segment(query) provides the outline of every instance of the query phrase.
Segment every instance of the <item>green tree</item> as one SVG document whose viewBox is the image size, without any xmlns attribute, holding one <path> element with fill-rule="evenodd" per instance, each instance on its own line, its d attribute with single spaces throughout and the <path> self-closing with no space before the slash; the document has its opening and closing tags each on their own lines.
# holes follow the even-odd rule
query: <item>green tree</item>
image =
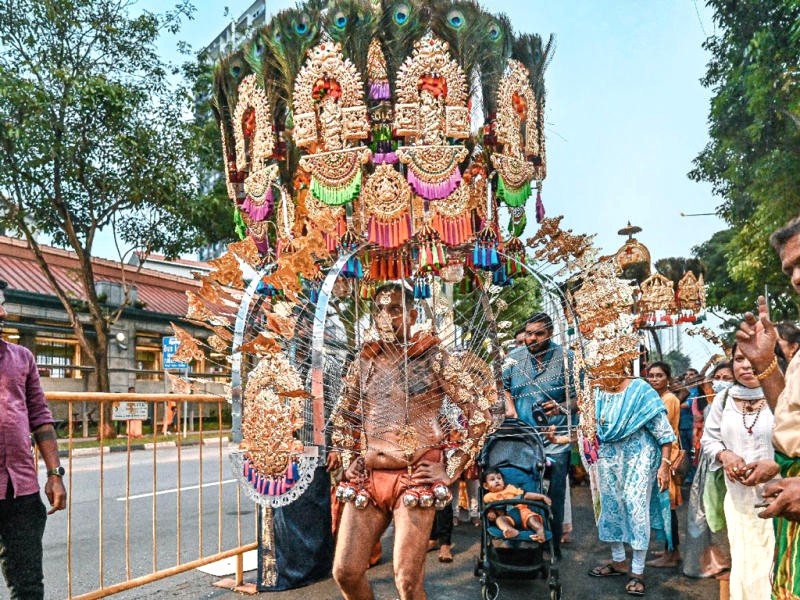
<svg viewBox="0 0 800 600">
<path fill-rule="evenodd" d="M 674 377 L 682 375 L 691 367 L 691 361 L 689 357 L 677 350 L 673 349 L 663 355 L 663 361 L 670 365 Z"/>
<path fill-rule="evenodd" d="M 109 310 L 97 293 L 91 260 L 98 231 L 111 228 L 120 243 L 143 252 L 160 251 L 172 256 L 200 245 L 204 240 L 192 222 L 198 196 L 195 163 L 196 132 L 185 116 L 193 108 L 188 90 L 169 82 L 177 72 L 159 58 L 154 44 L 162 30 L 177 31 L 181 19 L 191 15 L 192 7 L 184 0 L 172 11 L 159 15 L 146 12 L 132 17 L 130 0 L 8 0 L 0 5 L 0 226 L 23 235 L 67 313 L 84 356 L 95 367 L 98 390 L 109 390 L 107 354 L 109 328 L 123 308 Z M 43 234 L 57 245 L 75 252 L 80 265 L 81 298 L 73 298 L 58 282 L 42 256 L 37 236 Z"/>
<path fill-rule="evenodd" d="M 790 319 L 797 314 L 797 296 L 789 289 L 786 278 L 779 269 L 765 271 L 764 280 L 749 282 L 734 281 L 728 269 L 728 249 L 735 232 L 730 229 L 717 232 L 707 241 L 691 250 L 706 267 L 707 302 L 708 308 L 722 310 L 737 316 L 725 324 L 727 329 L 737 328 L 742 314 L 754 309 L 756 296 L 765 292 L 765 285 L 768 292 L 771 315 L 774 320 Z"/>
<path fill-rule="evenodd" d="M 768 0 L 752 1 L 708 0 L 714 11 L 718 32 L 704 43 L 711 56 L 703 83 L 714 90 L 709 117 L 711 141 L 697 157 L 689 175 L 693 180 L 710 182 L 716 195 L 723 200 L 717 211 L 730 226 L 729 232 L 718 234 L 697 249 L 699 258 L 714 257 L 718 262 L 709 269 L 709 282 L 715 290 L 713 299 L 731 312 L 740 312 L 744 303 L 751 304 L 766 282 L 774 293 L 775 305 L 793 312 L 782 316 L 797 316 L 797 305 L 791 306 L 784 299 L 789 293 L 787 281 L 781 276 L 777 257 L 768 244 L 769 233 L 800 212 L 800 113 L 800 4 L 794 0 Z"/>
<path fill-rule="evenodd" d="M 183 67 L 184 79 L 189 82 L 194 100 L 191 130 L 195 161 L 195 171 L 199 187 L 199 196 L 188 208 L 190 213 L 186 215 L 187 220 L 195 226 L 202 237 L 209 242 L 238 240 L 235 230 L 234 217 L 234 206 L 228 195 L 224 169 L 227 168 L 221 141 L 219 125 L 214 114 L 211 100 L 214 76 L 214 66 L 204 55 L 199 55 L 196 61 L 186 63 Z"/>
</svg>

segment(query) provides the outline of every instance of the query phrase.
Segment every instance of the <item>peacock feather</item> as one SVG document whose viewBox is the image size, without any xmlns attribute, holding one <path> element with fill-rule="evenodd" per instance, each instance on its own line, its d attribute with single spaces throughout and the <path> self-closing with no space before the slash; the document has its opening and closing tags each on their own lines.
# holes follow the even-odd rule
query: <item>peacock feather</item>
<svg viewBox="0 0 800 600">
<path fill-rule="evenodd" d="M 367 61 L 367 56 L 370 43 L 377 33 L 380 21 L 377 15 L 373 13 L 369 0 L 346 0 L 330 3 L 326 12 L 324 26 L 325 30 L 332 39 L 341 44 L 344 56 L 352 62 L 363 76 L 366 83 Z"/>
<path fill-rule="evenodd" d="M 212 93 L 212 102 L 216 113 L 222 124 L 221 128 L 224 139 L 226 153 L 232 153 L 235 146 L 233 135 L 233 116 L 238 98 L 238 87 L 241 82 L 252 71 L 242 51 L 238 51 L 220 60 L 215 71 Z"/>
<path fill-rule="evenodd" d="M 485 114 L 488 120 L 496 111 L 497 90 L 501 79 L 505 71 L 508 59 L 511 58 L 514 40 L 512 28 L 507 15 L 495 15 L 484 13 L 480 17 L 479 25 L 482 35 L 479 57 L 480 73 Z"/>
<path fill-rule="evenodd" d="M 321 5 L 317 0 L 300 5 L 296 8 L 283 10 L 274 16 L 264 32 L 269 51 L 266 55 L 265 72 L 265 81 L 268 75 L 274 79 L 277 94 L 276 102 L 286 107 L 290 107 L 296 77 L 305 61 L 307 50 L 313 47 L 318 41 L 321 33 L 320 22 Z"/>
<path fill-rule="evenodd" d="M 513 57 L 525 65 L 529 69 L 531 86 L 537 99 L 537 112 L 536 119 L 538 140 L 540 148 L 544 148 L 544 109 L 546 97 L 546 90 L 544 80 L 544 72 L 552 59 L 555 47 L 555 36 L 551 34 L 546 43 L 538 34 L 525 34 L 518 37 L 515 41 L 513 52 Z"/>
<path fill-rule="evenodd" d="M 476 82 L 480 59 L 481 43 L 484 37 L 484 32 L 479 25 L 482 14 L 480 6 L 472 0 L 460 0 L 453 2 L 442 2 L 434 5 L 431 23 L 431 28 L 436 35 L 449 43 L 451 56 L 461 65 L 471 93 L 475 91 L 474 87 Z"/>
<path fill-rule="evenodd" d="M 245 60 L 253 72 L 257 75 L 259 84 L 263 86 L 265 82 L 264 75 L 264 65 L 266 57 L 265 55 L 270 51 L 268 45 L 265 31 L 263 29 L 256 32 L 250 40 L 243 46 L 243 55 Z"/>
<path fill-rule="evenodd" d="M 427 29 L 430 18 L 430 12 L 420 0 L 400 0 L 388 1 L 384 0 L 378 34 L 381 40 L 392 87 L 394 85 L 393 74 L 398 73 L 407 56 L 411 55 L 414 43 L 424 35 Z"/>
<path fill-rule="evenodd" d="M 551 34 L 546 43 L 538 34 L 524 34 L 515 39 L 512 57 L 519 61 L 527 67 L 530 73 L 530 82 L 538 101 L 543 101 L 545 96 L 544 73 L 552 58 L 555 47 L 555 36 Z"/>
</svg>

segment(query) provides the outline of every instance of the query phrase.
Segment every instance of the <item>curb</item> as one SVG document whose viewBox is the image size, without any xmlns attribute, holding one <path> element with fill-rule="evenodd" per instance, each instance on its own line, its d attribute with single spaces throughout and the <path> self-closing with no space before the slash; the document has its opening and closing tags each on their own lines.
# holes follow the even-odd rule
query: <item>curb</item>
<svg viewBox="0 0 800 600">
<path fill-rule="evenodd" d="M 128 445 L 123 446 L 110 446 L 86 448 L 77 448 L 72 450 L 72 457 L 80 457 L 99 456 L 102 452 L 103 454 L 114 453 L 123 453 L 128 451 Z M 138 443 L 130 445 L 130 451 L 152 450 L 155 448 L 174 448 L 179 446 L 178 442 L 174 441 L 165 441 L 167 442 L 147 443 Z M 216 438 L 204 440 L 202 445 L 206 446 L 228 445 L 231 441 L 229 435 L 222 438 Z M 180 442 L 180 448 L 192 447 L 201 445 L 200 440 L 190 440 Z M 59 457 L 65 458 L 69 457 L 69 449 L 59 449 L 58 453 Z"/>
</svg>

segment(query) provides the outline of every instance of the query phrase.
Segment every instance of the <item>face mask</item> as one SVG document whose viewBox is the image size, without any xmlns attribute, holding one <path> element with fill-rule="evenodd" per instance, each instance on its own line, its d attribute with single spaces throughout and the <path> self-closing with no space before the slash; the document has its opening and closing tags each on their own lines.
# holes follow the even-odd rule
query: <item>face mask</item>
<svg viewBox="0 0 800 600">
<path fill-rule="evenodd" d="M 734 384 L 730 381 L 718 380 L 713 380 L 712 383 L 712 387 L 715 393 L 718 394 L 729 388 Z"/>
</svg>

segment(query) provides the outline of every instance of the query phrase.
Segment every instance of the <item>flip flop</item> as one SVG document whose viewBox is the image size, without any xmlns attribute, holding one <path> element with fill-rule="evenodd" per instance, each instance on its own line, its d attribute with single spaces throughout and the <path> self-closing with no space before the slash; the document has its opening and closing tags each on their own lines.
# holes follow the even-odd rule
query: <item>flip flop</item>
<svg viewBox="0 0 800 600">
<path fill-rule="evenodd" d="M 610 563 L 602 566 L 595 567 L 588 572 L 589 575 L 593 577 L 611 577 L 618 576 L 627 575 L 627 571 L 618 570 Z"/>
<path fill-rule="evenodd" d="M 645 596 L 645 584 L 643 580 L 635 576 L 631 576 L 626 586 L 626 593 L 630 595 L 637 596 Z M 630 584 L 637 584 L 641 585 L 642 589 L 641 590 L 629 589 Z"/>
</svg>

